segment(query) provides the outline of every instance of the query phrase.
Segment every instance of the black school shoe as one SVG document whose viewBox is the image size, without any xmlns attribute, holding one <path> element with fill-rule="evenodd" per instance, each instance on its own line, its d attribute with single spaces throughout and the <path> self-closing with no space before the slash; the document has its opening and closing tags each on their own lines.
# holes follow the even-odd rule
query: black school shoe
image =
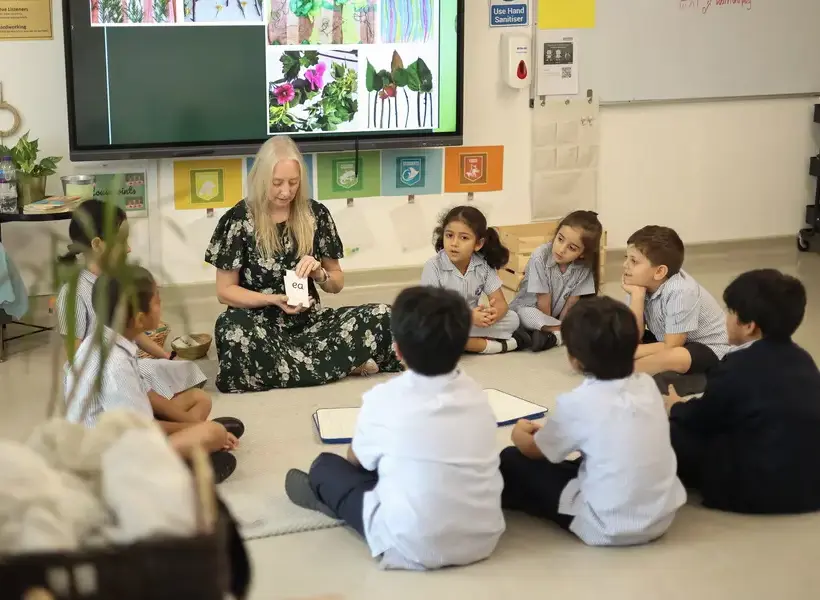
<svg viewBox="0 0 820 600">
<path fill-rule="evenodd" d="M 231 474 L 235 471 L 237 464 L 236 458 L 229 452 L 222 450 L 210 454 L 211 463 L 214 474 L 214 480 L 216 484 L 220 484 L 229 478 Z"/>
<path fill-rule="evenodd" d="M 532 339 L 528 331 L 522 327 L 520 327 L 513 333 L 512 338 L 517 342 L 517 350 L 522 350 L 531 347 L 532 343 Z"/>
<path fill-rule="evenodd" d="M 673 385 L 678 395 L 683 397 L 704 393 L 706 386 L 706 376 L 703 374 L 681 374 L 669 371 L 656 374 L 653 378 L 662 395 L 668 395 L 668 391 L 669 385 Z"/>
<path fill-rule="evenodd" d="M 557 338 L 553 332 L 546 332 L 537 330 L 532 333 L 532 343 L 531 348 L 532 352 L 542 352 L 553 348 L 558 345 Z"/>
<path fill-rule="evenodd" d="M 309 476 L 306 472 L 296 469 L 292 469 L 287 472 L 285 480 L 285 488 L 286 494 L 293 504 L 306 509 L 319 512 L 331 518 L 338 520 L 338 516 L 333 513 L 330 508 L 319 500 L 309 483 Z"/>
<path fill-rule="evenodd" d="M 228 432 L 234 435 L 237 439 L 241 438 L 245 431 L 245 426 L 240 419 L 233 417 L 218 417 L 213 419 L 213 421 L 222 424 Z"/>
</svg>

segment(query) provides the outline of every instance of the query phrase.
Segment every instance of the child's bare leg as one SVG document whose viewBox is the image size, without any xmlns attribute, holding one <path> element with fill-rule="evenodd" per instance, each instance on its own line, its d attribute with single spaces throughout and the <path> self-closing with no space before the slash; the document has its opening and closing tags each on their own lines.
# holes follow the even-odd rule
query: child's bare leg
<svg viewBox="0 0 820 600">
<path fill-rule="evenodd" d="M 210 395 L 200 388 L 191 388 L 180 393 L 174 396 L 172 400 L 175 403 L 194 420 L 200 422 L 205 421 L 210 414 L 212 407 L 212 401 Z"/>
<path fill-rule="evenodd" d="M 189 458 L 193 448 L 199 446 L 211 453 L 219 451 L 225 448 L 228 438 L 228 434 L 225 428 L 219 423 L 211 421 L 208 422 L 198 423 L 174 432 L 169 435 L 168 438 L 171 445 L 179 454 L 185 458 Z"/>
<path fill-rule="evenodd" d="M 642 357 L 635 361 L 635 371 L 654 375 L 662 372 L 666 372 L 670 371 L 682 374 L 687 373 L 691 367 L 692 363 L 691 355 L 687 349 L 682 347 L 676 347 L 662 350 L 653 354 Z"/>
<path fill-rule="evenodd" d="M 487 339 L 483 338 L 472 337 L 468 339 L 465 349 L 466 352 L 473 353 L 480 353 L 484 351 L 487 347 Z"/>
</svg>

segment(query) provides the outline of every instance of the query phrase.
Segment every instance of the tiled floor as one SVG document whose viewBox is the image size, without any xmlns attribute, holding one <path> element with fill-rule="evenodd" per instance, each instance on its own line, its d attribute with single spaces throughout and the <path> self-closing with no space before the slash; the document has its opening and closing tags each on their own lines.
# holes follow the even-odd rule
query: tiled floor
<svg viewBox="0 0 820 600">
<path fill-rule="evenodd" d="M 471 567 L 424 574 L 380 572 L 361 541 L 342 528 L 254 541 L 249 544 L 255 569 L 253 599 L 268 600 L 332 593 L 348 599 L 537 598 L 636 600 L 730 600 L 817 599 L 820 587 L 820 517 L 754 518 L 722 514 L 700 508 L 694 499 L 680 513 L 668 535 L 653 545 L 628 549 L 590 549 L 550 525 L 517 516 L 509 517 L 508 530 L 491 560 Z M 309 417 L 317 407 L 352 405 L 373 380 L 352 379 L 327 387 L 215 398 L 215 414 L 234 414 L 244 419 L 249 431 L 238 454 L 240 466 L 232 481 L 263 477 L 275 487 L 289 466 L 305 466 L 322 447 L 314 440 Z M 809 311 L 796 339 L 816 357 L 820 355 L 820 256 L 798 254 L 791 243 L 763 242 L 715 251 L 692 251 L 686 268 L 718 297 L 732 276 L 752 267 L 774 267 L 801 276 L 809 291 Z M 60 365 L 46 334 L 11 344 L 9 361 L 0 365 L 0 436 L 21 439 L 45 416 L 50 395 L 59 389 L 54 376 Z M 465 361 L 465 369 L 487 387 L 497 387 L 550 406 L 556 393 L 569 389 L 578 379 L 570 373 L 561 350 L 535 355 L 524 353 L 498 357 L 473 357 Z M 183 302 L 193 331 L 209 331 L 220 308 L 214 299 L 203 299 L 192 291 Z M 329 302 L 351 304 L 368 301 L 391 301 L 396 288 L 371 288 L 347 291 Z M 166 318 L 178 332 L 183 322 L 177 309 L 166 302 Z M 504 446 L 509 430 L 499 430 L 499 447 Z M 619 296 L 617 283 L 609 283 L 605 291 Z M 212 361 L 203 365 L 213 375 Z"/>
</svg>

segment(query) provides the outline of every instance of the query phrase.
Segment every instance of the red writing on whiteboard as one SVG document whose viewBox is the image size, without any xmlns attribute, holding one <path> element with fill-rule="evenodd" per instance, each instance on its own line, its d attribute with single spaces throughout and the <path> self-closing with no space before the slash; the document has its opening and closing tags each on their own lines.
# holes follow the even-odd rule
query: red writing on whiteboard
<svg viewBox="0 0 820 600">
<path fill-rule="evenodd" d="M 743 8 L 748 11 L 752 9 L 752 0 L 679 0 L 679 5 L 681 10 L 690 9 L 700 9 L 702 14 L 707 14 L 713 6 L 718 7 L 735 6 L 741 8 Z"/>
</svg>

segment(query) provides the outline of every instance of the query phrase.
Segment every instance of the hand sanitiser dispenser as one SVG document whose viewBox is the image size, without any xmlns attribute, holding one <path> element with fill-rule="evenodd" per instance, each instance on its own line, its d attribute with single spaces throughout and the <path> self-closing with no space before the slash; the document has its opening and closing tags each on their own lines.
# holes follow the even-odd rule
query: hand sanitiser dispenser
<svg viewBox="0 0 820 600">
<path fill-rule="evenodd" d="M 511 33 L 502 35 L 501 62 L 503 80 L 511 87 L 517 89 L 525 89 L 530 86 L 531 78 L 531 56 L 530 39 L 528 35 Z"/>
</svg>

